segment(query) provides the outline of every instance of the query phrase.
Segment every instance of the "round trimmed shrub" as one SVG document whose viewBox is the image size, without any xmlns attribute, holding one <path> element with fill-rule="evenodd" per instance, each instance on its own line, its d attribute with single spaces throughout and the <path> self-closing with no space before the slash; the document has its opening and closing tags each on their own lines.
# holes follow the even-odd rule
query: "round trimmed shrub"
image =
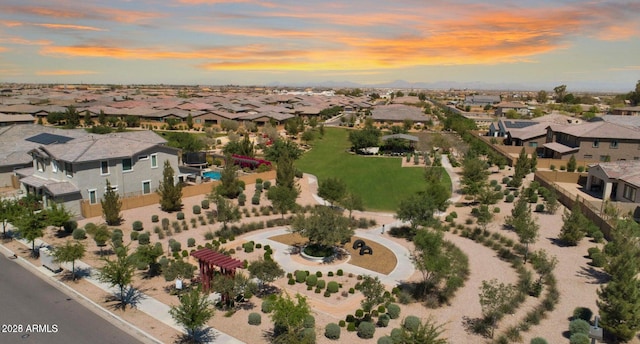
<svg viewBox="0 0 640 344">
<path fill-rule="evenodd" d="M 246 195 L 242 193 L 238 196 L 238 203 L 240 206 L 244 206 L 246 202 Z"/>
<path fill-rule="evenodd" d="M 341 327 L 345 327 L 346 325 L 346 324 L 345 320 L 340 320 L 338 324 L 340 328 Z"/>
<path fill-rule="evenodd" d="M 570 336 L 570 344 L 589 344 L 590 342 L 590 340 L 587 334 L 581 333 L 575 333 Z"/>
<path fill-rule="evenodd" d="M 418 329 L 421 323 L 420 319 L 417 317 L 412 315 L 408 315 L 404 320 L 402 325 L 405 329 L 409 331 L 414 332 Z"/>
<path fill-rule="evenodd" d="M 336 273 L 337 276 L 343 276 L 344 273 L 342 269 L 338 269 Z"/>
<path fill-rule="evenodd" d="M 595 266 L 596 267 L 602 267 L 605 265 L 606 261 L 606 256 L 601 252 L 597 252 L 593 254 L 592 254 L 591 258 L 592 260 L 591 265 Z"/>
<path fill-rule="evenodd" d="M 291 278 L 288 280 L 288 285 L 295 285 L 296 283 L 295 279 Z"/>
<path fill-rule="evenodd" d="M 251 326 L 252 325 L 256 326 L 261 324 L 261 316 L 259 313 L 253 312 L 248 315 L 248 322 Z"/>
<path fill-rule="evenodd" d="M 330 297 L 331 295 L 331 293 L 327 290 L 325 290 L 324 295 L 323 293 L 324 297 Z"/>
<path fill-rule="evenodd" d="M 306 279 L 306 285 L 310 287 L 313 287 L 317 285 L 318 277 L 315 275 L 309 275 Z"/>
<path fill-rule="evenodd" d="M 585 334 L 589 334 L 590 325 L 588 322 L 582 319 L 575 319 L 570 322 L 569 326 L 569 330 L 571 334 L 581 333 Z"/>
<path fill-rule="evenodd" d="M 303 327 L 308 328 L 314 328 L 315 326 L 315 318 L 311 315 L 307 315 L 304 320 L 303 323 Z"/>
<path fill-rule="evenodd" d="M 297 270 L 296 272 L 295 270 L 295 279 L 297 283 L 304 283 L 307 277 L 307 273 L 306 272 L 301 270 Z"/>
<path fill-rule="evenodd" d="M 261 311 L 264 313 L 269 313 L 273 311 L 273 300 L 271 299 L 264 299 L 261 305 Z"/>
<path fill-rule="evenodd" d="M 545 207 L 544 208 L 544 204 L 537 204 L 535 210 L 537 212 L 543 212 Z"/>
<path fill-rule="evenodd" d="M 402 341 L 402 330 L 399 328 L 395 328 L 391 330 L 390 336 L 394 342 L 395 343 L 401 343 Z"/>
<path fill-rule="evenodd" d="M 391 337 L 387 336 L 382 336 L 384 337 L 380 337 L 377 341 L 377 344 L 394 344 L 394 342 Z"/>
<path fill-rule="evenodd" d="M 389 304 L 387 307 L 387 313 L 391 319 L 396 319 L 399 317 L 401 309 L 400 308 L 397 304 Z"/>
<path fill-rule="evenodd" d="M 385 313 L 379 315 L 377 323 L 377 326 L 382 327 L 387 327 L 390 319 L 389 315 Z"/>
<path fill-rule="evenodd" d="M 269 181 L 265 181 L 261 184 L 263 185 L 263 189 L 268 190 L 271 186 L 271 182 Z"/>
<path fill-rule="evenodd" d="M 576 307 L 573 312 L 573 318 L 576 319 L 581 319 L 586 321 L 589 322 L 593 314 L 593 313 L 589 308 L 585 307 Z"/>
<path fill-rule="evenodd" d="M 139 236 L 139 234 L 141 233 L 137 232 L 134 231 L 130 233 L 130 238 L 133 242 L 134 241 L 138 240 Z"/>
<path fill-rule="evenodd" d="M 316 343 L 316 336 L 315 329 L 313 328 L 304 328 L 302 332 L 302 339 L 301 341 L 305 343 L 314 344 Z"/>
<path fill-rule="evenodd" d="M 547 343 L 546 339 L 540 337 L 536 337 L 531 339 L 530 344 L 548 344 L 548 341 Z"/>
<path fill-rule="evenodd" d="M 196 215 L 201 214 L 201 207 L 198 205 L 193 205 L 192 209 L 193 213 L 194 214 Z"/>
<path fill-rule="evenodd" d="M 514 196 L 513 194 L 507 194 L 505 198 L 505 202 L 510 203 L 512 203 L 513 202 L 515 197 Z"/>
<path fill-rule="evenodd" d="M 373 323 L 364 321 L 358 325 L 357 333 L 358 337 L 365 339 L 369 339 L 374 337 L 375 331 L 375 326 Z"/>
<path fill-rule="evenodd" d="M 188 238 L 187 242 L 187 246 L 190 247 L 194 247 L 195 245 L 195 239 L 193 238 Z"/>
<path fill-rule="evenodd" d="M 317 281 L 317 288 L 322 289 L 324 289 L 326 285 L 326 281 L 321 279 Z"/>
<path fill-rule="evenodd" d="M 185 216 L 183 212 L 178 212 L 177 215 L 177 220 L 184 220 Z"/>
<path fill-rule="evenodd" d="M 352 332 L 354 332 L 356 330 L 355 323 L 351 322 L 349 322 L 347 326 L 347 331 Z"/>
<path fill-rule="evenodd" d="M 209 209 L 210 205 L 210 201 L 207 199 L 205 199 L 201 201 L 201 208 L 204 209 Z"/>
<path fill-rule="evenodd" d="M 334 293 L 338 292 L 339 286 L 339 284 L 335 281 L 330 281 L 327 285 L 327 291 L 331 292 L 329 293 Z"/>
<path fill-rule="evenodd" d="M 138 235 L 138 243 L 141 245 L 145 245 L 150 243 L 150 233 L 148 232 L 143 232 Z"/>
<path fill-rule="evenodd" d="M 72 236 L 75 240 L 82 240 L 86 239 L 86 232 L 84 229 L 80 228 L 77 228 L 73 231 Z"/>
<path fill-rule="evenodd" d="M 362 318 L 364 314 L 364 311 L 361 309 L 357 309 L 355 313 L 355 317 L 360 318 Z"/>
<path fill-rule="evenodd" d="M 72 234 L 75 229 L 78 228 L 78 224 L 77 221 L 73 220 L 68 220 L 70 221 L 66 221 L 63 225 L 64 231 L 67 233 Z"/>
<path fill-rule="evenodd" d="M 317 271 L 315 274 L 315 276 L 319 278 L 320 277 L 322 277 L 322 272 L 321 271 Z"/>
<path fill-rule="evenodd" d="M 143 225 L 141 221 L 134 221 L 132 224 L 132 229 L 135 231 L 139 231 L 143 230 Z"/>
<path fill-rule="evenodd" d="M 155 223 L 159 222 L 159 216 L 157 215 L 152 215 L 151 220 L 154 224 Z"/>
<path fill-rule="evenodd" d="M 334 323 L 330 323 L 326 325 L 325 330 L 325 337 L 329 339 L 336 340 L 340 338 L 340 335 L 341 329 L 339 325 Z"/>
</svg>

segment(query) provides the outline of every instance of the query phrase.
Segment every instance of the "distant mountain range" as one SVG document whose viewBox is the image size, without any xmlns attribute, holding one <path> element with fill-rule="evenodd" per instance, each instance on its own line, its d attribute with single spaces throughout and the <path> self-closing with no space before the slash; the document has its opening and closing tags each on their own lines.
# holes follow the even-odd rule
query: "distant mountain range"
<svg viewBox="0 0 640 344">
<path fill-rule="evenodd" d="M 552 91 L 554 87 L 560 85 L 544 84 L 500 83 L 493 83 L 478 81 L 468 82 L 448 81 L 426 82 L 410 82 L 403 80 L 396 80 L 394 81 L 376 84 L 362 84 L 346 81 L 332 81 L 301 83 L 288 83 L 276 82 L 266 85 L 273 87 L 314 87 L 337 88 L 358 88 L 419 89 L 442 90 L 456 89 L 485 90 L 535 91 L 542 90 Z M 621 89 L 619 84 L 600 82 L 585 82 L 579 86 L 569 85 L 570 91 L 575 92 L 610 92 L 623 93 L 628 92 L 632 89 Z"/>
</svg>

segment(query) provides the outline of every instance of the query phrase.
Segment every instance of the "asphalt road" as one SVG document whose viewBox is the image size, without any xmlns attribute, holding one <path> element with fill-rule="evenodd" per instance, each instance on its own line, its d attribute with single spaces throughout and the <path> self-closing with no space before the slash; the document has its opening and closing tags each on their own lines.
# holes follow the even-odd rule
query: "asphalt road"
<svg viewBox="0 0 640 344">
<path fill-rule="evenodd" d="M 0 254 L 0 343 L 38 343 L 57 344 L 86 343 L 96 344 L 109 343 L 141 343 L 141 342 L 85 307 L 74 298 L 70 297 L 39 277 L 34 275 L 16 262 L 7 258 L 4 254 Z"/>
</svg>

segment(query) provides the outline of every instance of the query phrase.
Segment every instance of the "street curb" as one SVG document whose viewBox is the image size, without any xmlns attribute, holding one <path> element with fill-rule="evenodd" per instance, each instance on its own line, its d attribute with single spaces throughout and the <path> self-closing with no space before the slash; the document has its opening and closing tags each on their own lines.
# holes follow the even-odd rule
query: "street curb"
<svg viewBox="0 0 640 344">
<path fill-rule="evenodd" d="M 113 313 L 82 294 L 64 283 L 52 277 L 55 275 L 45 275 L 37 266 L 25 259 L 16 255 L 14 252 L 2 244 L 0 244 L 0 248 L 7 252 L 7 258 L 15 261 L 32 272 L 36 272 L 37 277 L 38 276 L 67 295 L 70 293 L 93 306 L 94 310 L 84 305 L 84 307 L 99 315 L 109 322 L 117 321 L 121 326 L 117 326 L 124 330 L 135 338 L 139 338 L 139 335 L 143 336 L 151 342 L 161 344 L 164 343 L 143 330 L 125 320 L 121 317 Z M 12 256 L 16 256 L 17 258 L 9 258 Z M 99 310 L 102 314 L 98 314 Z"/>
</svg>

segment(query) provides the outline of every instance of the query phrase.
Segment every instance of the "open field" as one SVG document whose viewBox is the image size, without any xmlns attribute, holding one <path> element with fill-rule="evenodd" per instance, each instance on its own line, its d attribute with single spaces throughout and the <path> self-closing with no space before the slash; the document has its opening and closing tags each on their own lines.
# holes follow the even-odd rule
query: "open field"
<svg viewBox="0 0 640 344">
<path fill-rule="evenodd" d="M 329 177 L 340 177 L 347 185 L 349 190 L 360 195 L 367 210 L 384 211 L 396 211 L 400 200 L 424 187 L 423 168 L 402 168 L 402 157 L 383 157 L 355 155 L 349 152 L 348 130 L 340 128 L 326 128 L 324 138 L 313 141 L 313 148 L 302 156 L 296 163 L 297 168 L 305 172 L 317 176 L 319 181 Z M 447 178 L 449 185 L 451 181 Z"/>
</svg>

